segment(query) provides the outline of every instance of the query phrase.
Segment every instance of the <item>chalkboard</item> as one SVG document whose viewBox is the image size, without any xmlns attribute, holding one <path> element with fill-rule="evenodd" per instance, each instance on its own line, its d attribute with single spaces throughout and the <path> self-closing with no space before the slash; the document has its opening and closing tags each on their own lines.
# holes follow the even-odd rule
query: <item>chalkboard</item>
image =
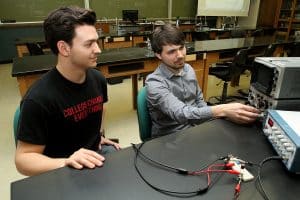
<svg viewBox="0 0 300 200">
<path fill-rule="evenodd" d="M 172 5 L 172 17 L 192 17 L 192 18 L 196 16 L 197 8 L 197 4 L 198 0 L 173 0 Z"/>
<path fill-rule="evenodd" d="M 98 19 L 109 18 L 122 18 L 122 10 L 139 10 L 139 19 L 148 18 L 168 18 L 168 0 L 90 0 L 90 6 L 97 14 Z M 196 17 L 197 5 L 198 0 L 172 0 L 172 17 L 178 17 L 176 16 L 185 17 Z"/>
<path fill-rule="evenodd" d="M 1 0 L 0 3 L 0 19 L 13 19 L 19 22 L 44 21 L 43 20 L 45 19 L 49 12 L 61 6 L 65 6 L 74 5 L 81 7 L 84 7 L 84 0 Z"/>
<path fill-rule="evenodd" d="M 122 18 L 122 10 L 139 10 L 139 19 L 148 18 L 168 18 L 168 0 L 90 0 L 90 6 L 97 14 L 98 19 L 109 18 L 107 19 L 118 18 Z M 197 5 L 198 0 L 173 0 L 172 7 L 172 17 L 178 17 L 176 16 L 185 17 L 196 17 Z"/>
<path fill-rule="evenodd" d="M 97 18 L 99 19 L 108 18 L 110 19 L 115 18 L 122 18 L 122 10 L 138 10 L 139 12 L 139 17 L 140 19 L 145 18 L 166 18 L 168 14 L 168 0 L 90 0 L 90 8 L 94 10 L 97 14 Z"/>
<path fill-rule="evenodd" d="M 139 10 L 139 19 L 148 18 L 168 18 L 168 0 L 89 0 L 90 8 L 94 10 L 97 14 L 97 19 L 103 19 L 122 18 L 122 10 Z M 0 19 L 11 19 L 20 22 L 42 21 L 45 19 L 49 12 L 61 6 L 65 6 L 74 5 L 84 7 L 84 0 L 0 0 Z M 172 17 L 194 17 L 196 13 L 197 7 L 197 0 L 173 0 L 172 7 Z"/>
</svg>

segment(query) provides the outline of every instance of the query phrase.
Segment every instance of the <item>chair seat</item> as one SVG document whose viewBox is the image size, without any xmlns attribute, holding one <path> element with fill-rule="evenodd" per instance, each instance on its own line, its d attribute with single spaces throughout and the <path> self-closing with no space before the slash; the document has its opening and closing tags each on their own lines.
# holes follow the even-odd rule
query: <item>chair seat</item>
<svg viewBox="0 0 300 200">
<path fill-rule="evenodd" d="M 222 79 L 224 81 L 230 81 L 231 79 L 230 72 L 230 68 L 227 66 L 216 66 L 218 67 L 213 67 L 209 68 L 209 75 L 213 75 L 220 79 Z"/>
</svg>

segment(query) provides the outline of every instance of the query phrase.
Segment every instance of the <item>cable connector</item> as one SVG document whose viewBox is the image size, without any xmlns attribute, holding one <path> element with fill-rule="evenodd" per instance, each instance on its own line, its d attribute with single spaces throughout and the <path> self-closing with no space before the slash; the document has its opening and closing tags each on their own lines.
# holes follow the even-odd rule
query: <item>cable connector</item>
<svg viewBox="0 0 300 200">
<path fill-rule="evenodd" d="M 226 170 L 226 172 L 231 174 L 235 174 L 239 175 L 241 173 L 239 171 L 235 170 L 231 169 L 233 170 Z"/>
<path fill-rule="evenodd" d="M 226 168 L 230 169 L 236 164 L 232 163 L 226 163 L 225 166 Z"/>
<path fill-rule="evenodd" d="M 240 192 L 241 186 L 240 181 L 235 187 L 235 194 L 239 194 Z"/>
</svg>

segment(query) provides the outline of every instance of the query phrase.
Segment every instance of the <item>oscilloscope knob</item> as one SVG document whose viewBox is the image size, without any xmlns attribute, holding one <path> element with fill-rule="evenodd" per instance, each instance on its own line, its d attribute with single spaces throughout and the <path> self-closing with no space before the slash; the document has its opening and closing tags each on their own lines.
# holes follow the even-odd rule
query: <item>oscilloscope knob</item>
<svg viewBox="0 0 300 200">
<path fill-rule="evenodd" d="M 258 108 L 261 109 L 265 109 L 267 106 L 267 102 L 264 100 L 260 100 L 258 104 Z"/>
</svg>

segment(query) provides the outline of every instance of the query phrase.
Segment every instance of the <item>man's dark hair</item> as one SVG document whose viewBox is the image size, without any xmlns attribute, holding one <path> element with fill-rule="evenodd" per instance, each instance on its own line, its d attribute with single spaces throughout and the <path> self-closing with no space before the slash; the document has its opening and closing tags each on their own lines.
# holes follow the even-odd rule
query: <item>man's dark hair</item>
<svg viewBox="0 0 300 200">
<path fill-rule="evenodd" d="M 156 53 L 161 53 L 164 45 L 172 44 L 173 45 L 184 45 L 185 41 L 185 37 L 182 31 L 175 27 L 170 24 L 165 24 L 167 25 L 160 26 L 155 29 L 152 35 L 151 40 L 151 44 L 152 50 Z"/>
<path fill-rule="evenodd" d="M 61 40 L 65 41 L 70 45 L 72 45 L 72 40 L 75 35 L 75 30 L 76 26 L 81 25 L 95 25 L 96 21 L 96 12 L 87 9 L 76 7 L 61 7 L 51 12 L 45 20 L 43 25 L 44 29 L 45 39 L 48 45 L 51 49 L 54 54 L 58 54 L 57 42 Z"/>
</svg>

